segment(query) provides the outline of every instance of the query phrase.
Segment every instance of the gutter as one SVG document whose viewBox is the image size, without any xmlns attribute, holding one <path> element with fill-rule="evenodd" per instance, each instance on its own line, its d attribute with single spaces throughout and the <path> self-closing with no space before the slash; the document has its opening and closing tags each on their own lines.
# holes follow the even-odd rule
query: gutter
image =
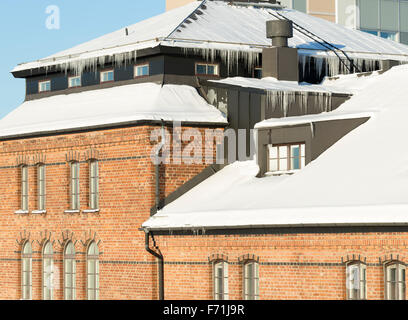
<svg viewBox="0 0 408 320">
<path fill-rule="evenodd" d="M 164 300 L 164 258 L 158 246 L 156 245 L 153 233 L 149 232 L 145 232 L 145 250 L 158 259 L 159 265 L 158 264 L 159 269 L 158 271 L 159 293 L 159 300 Z M 157 252 L 150 248 L 149 239 L 151 235 L 153 243 L 154 249 L 159 252 Z"/>
</svg>

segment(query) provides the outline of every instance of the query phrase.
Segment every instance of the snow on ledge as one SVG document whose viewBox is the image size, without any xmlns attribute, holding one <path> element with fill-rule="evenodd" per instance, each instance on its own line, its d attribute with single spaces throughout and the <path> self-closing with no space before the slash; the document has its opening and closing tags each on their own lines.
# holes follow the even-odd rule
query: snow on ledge
<svg viewBox="0 0 408 320">
<path fill-rule="evenodd" d="M 0 137 L 4 138 L 24 135 L 53 133 L 67 130 L 98 127 L 116 124 L 128 124 L 143 120 L 158 121 L 177 121 L 191 123 L 227 124 L 227 120 L 221 112 L 209 104 L 200 96 L 195 88 L 185 85 L 161 85 L 153 83 L 142 83 L 88 91 L 63 95 L 59 95 L 25 102 L 0 121 Z"/>
</svg>

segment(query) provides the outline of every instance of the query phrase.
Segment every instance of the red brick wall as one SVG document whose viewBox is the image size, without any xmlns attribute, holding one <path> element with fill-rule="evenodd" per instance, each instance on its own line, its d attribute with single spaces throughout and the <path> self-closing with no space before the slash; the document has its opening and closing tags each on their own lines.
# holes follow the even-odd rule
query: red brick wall
<svg viewBox="0 0 408 320">
<path fill-rule="evenodd" d="M 383 262 L 390 259 L 392 254 L 394 260 L 399 254 L 399 259 L 407 264 L 408 242 L 408 233 L 323 233 L 267 235 L 217 236 L 208 235 L 190 236 L 156 236 L 157 242 L 164 256 L 165 262 L 165 299 L 212 299 L 212 265 L 208 262 L 211 255 L 222 254 L 228 257 L 229 267 L 229 299 L 242 299 L 243 286 L 242 269 L 239 259 L 245 255 L 249 254 L 259 258 L 260 286 L 260 299 L 346 299 L 346 272 L 345 261 L 359 258 L 367 262 L 367 299 L 384 299 L 384 282 Z"/>
<path fill-rule="evenodd" d="M 72 239 L 75 244 L 77 264 L 77 299 L 86 299 L 85 262 L 86 243 L 91 239 L 99 240 L 100 258 L 100 299 L 156 299 L 158 295 L 156 262 L 144 249 L 144 232 L 139 231 L 141 224 L 150 216 L 150 209 L 154 204 L 154 167 L 150 158 L 151 149 L 150 136 L 151 130 L 158 127 L 140 126 L 106 130 L 0 142 L 0 193 L 2 197 L 0 204 L 0 299 L 21 299 L 21 244 L 24 239 L 31 240 L 33 248 L 33 299 L 41 299 L 41 256 L 43 240 L 49 237 L 53 243 L 54 260 L 58 277 L 57 286 L 54 291 L 54 299 L 63 299 L 63 289 L 62 255 L 65 238 Z M 89 166 L 85 154 L 92 148 L 97 150 L 99 163 L 100 213 L 84 213 L 83 209 L 88 209 Z M 80 154 L 80 190 L 81 212 L 74 214 L 63 213 L 69 208 L 69 166 L 66 155 L 71 151 Z M 182 184 L 202 171 L 207 166 L 201 163 L 188 166 L 180 165 L 170 165 L 166 168 L 165 179 L 160 181 L 167 195 Z M 30 212 L 37 209 L 37 193 L 35 157 L 39 155 L 45 156 L 46 172 L 46 215 L 35 215 Z M 28 159 L 29 171 L 29 215 L 14 214 L 20 207 L 20 170 L 18 166 L 22 158 Z"/>
</svg>

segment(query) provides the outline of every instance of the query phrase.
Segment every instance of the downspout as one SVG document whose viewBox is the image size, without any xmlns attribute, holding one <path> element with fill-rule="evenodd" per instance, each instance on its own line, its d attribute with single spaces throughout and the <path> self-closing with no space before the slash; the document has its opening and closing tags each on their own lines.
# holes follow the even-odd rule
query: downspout
<svg viewBox="0 0 408 320">
<path fill-rule="evenodd" d="M 158 246 L 156 245 L 155 240 L 153 235 L 154 234 L 147 231 L 145 234 L 145 250 L 158 259 L 159 265 L 158 264 L 159 271 L 158 269 L 159 295 L 159 300 L 164 300 L 164 259 L 162 254 Z M 158 252 L 155 251 L 151 249 L 149 243 L 149 238 L 151 234 L 151 236 L 153 241 L 153 245 L 154 247 Z"/>
<path fill-rule="evenodd" d="M 153 234 L 146 230 L 145 237 L 145 250 L 158 259 L 159 264 L 158 267 L 159 297 L 159 300 L 164 300 L 164 259 L 162 254 L 160 250 L 156 244 Z M 161 133 L 161 141 L 157 149 L 155 156 L 156 163 L 155 164 L 155 203 L 157 211 L 161 210 L 160 201 L 160 163 L 159 159 L 160 155 L 160 152 L 165 145 L 166 141 L 165 131 L 164 126 L 164 121 L 162 118 Z M 150 234 L 153 241 L 153 246 L 158 252 L 150 248 L 149 242 Z"/>
</svg>

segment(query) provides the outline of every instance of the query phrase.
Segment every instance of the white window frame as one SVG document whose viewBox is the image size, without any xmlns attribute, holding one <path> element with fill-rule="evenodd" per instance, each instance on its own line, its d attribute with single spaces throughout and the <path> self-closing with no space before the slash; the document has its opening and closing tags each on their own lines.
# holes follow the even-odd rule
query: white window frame
<svg viewBox="0 0 408 320">
<path fill-rule="evenodd" d="M 29 186 L 28 171 L 28 166 L 24 164 L 20 166 L 21 174 L 21 210 L 24 211 L 28 211 L 29 201 L 29 189 L 28 191 Z"/>
<path fill-rule="evenodd" d="M 86 268 L 87 280 L 86 278 L 87 284 L 87 300 L 99 300 L 99 294 L 100 290 L 99 281 L 100 270 L 99 261 L 99 250 L 98 246 L 94 240 L 89 245 L 87 249 L 87 264 Z M 91 271 L 92 267 L 92 263 L 93 265 L 94 272 Z M 94 286 L 90 285 L 93 280 Z M 90 252 L 93 248 L 95 252 Z"/>
<path fill-rule="evenodd" d="M 269 144 L 267 147 L 267 172 L 273 174 L 292 173 L 303 169 L 306 165 L 306 142 L 298 142 L 300 143 L 280 144 Z M 292 159 L 295 157 L 292 157 L 292 147 L 297 147 L 295 146 L 299 146 L 300 150 L 299 161 L 300 169 L 292 169 Z M 272 160 L 277 160 L 277 170 L 272 170 L 271 165 Z M 281 169 L 280 164 L 281 160 L 284 160 L 285 158 L 287 162 L 286 165 L 286 169 Z M 281 148 L 286 149 L 286 157 L 280 156 Z M 272 157 L 272 153 L 271 149 L 276 148 L 277 153 L 276 154 L 276 158 Z"/>
<path fill-rule="evenodd" d="M 82 80 L 81 76 L 71 76 L 69 77 L 68 78 L 68 87 L 70 88 L 74 88 L 81 87 L 82 85 Z M 73 85 L 71 84 L 71 80 L 75 80 L 73 79 L 79 79 L 79 85 Z"/>
<path fill-rule="evenodd" d="M 213 294 L 214 300 L 228 300 L 229 298 L 228 283 L 228 264 L 227 262 L 222 260 L 218 260 L 213 263 Z M 218 272 L 220 269 L 221 271 L 221 277 Z"/>
<path fill-rule="evenodd" d="M 70 209 L 73 210 L 79 210 L 80 208 L 80 165 L 79 161 L 71 161 L 70 164 Z"/>
<path fill-rule="evenodd" d="M 53 274 L 54 266 L 53 253 L 52 243 L 48 240 L 44 245 L 42 255 L 43 253 L 42 260 L 42 288 L 43 300 L 53 300 L 54 273 Z M 47 249 L 50 249 L 48 253 Z"/>
<path fill-rule="evenodd" d="M 386 300 L 406 300 L 406 279 L 405 281 L 406 273 L 406 266 L 402 263 L 398 261 L 394 261 L 387 263 L 384 267 L 384 278 L 385 296 Z M 391 296 L 391 286 L 390 271 L 395 268 L 395 276 L 396 274 L 394 293 L 394 297 Z"/>
<path fill-rule="evenodd" d="M 134 78 L 136 78 L 145 77 L 150 75 L 150 67 L 149 63 L 147 63 L 145 64 L 135 65 L 134 68 Z M 138 70 L 143 68 L 146 67 L 147 67 L 147 74 L 145 75 L 138 75 Z"/>
<path fill-rule="evenodd" d="M 38 84 L 38 91 L 39 93 L 44 92 L 50 92 L 51 90 L 51 80 L 45 80 L 43 81 L 39 81 Z M 49 89 L 42 89 L 42 84 L 46 84 L 49 83 Z"/>
<path fill-rule="evenodd" d="M 75 247 L 72 241 L 70 241 L 65 245 L 64 252 L 63 266 L 64 274 L 64 299 L 67 300 L 75 300 L 76 298 L 76 252 Z M 71 263 L 71 271 L 72 272 L 68 273 L 67 268 L 67 263 Z M 67 253 L 68 247 L 69 246 L 71 246 L 71 244 L 73 249 L 73 253 Z M 71 282 L 71 287 L 67 287 L 67 282 L 68 277 L 70 278 Z M 69 299 L 68 297 L 68 293 L 70 293 L 71 297 Z M 71 290 L 71 292 L 68 291 Z"/>
<path fill-rule="evenodd" d="M 243 299 L 246 300 L 259 300 L 259 263 L 256 261 L 251 260 L 247 260 L 243 265 Z M 249 272 L 249 267 L 252 267 L 252 277 L 250 277 Z M 252 288 L 251 292 L 249 292 L 250 287 L 251 288 Z M 250 284 L 251 286 L 248 285 Z"/>
<path fill-rule="evenodd" d="M 367 300 L 367 277 L 366 264 L 359 261 L 354 261 L 346 264 L 346 282 L 347 300 Z"/>
<path fill-rule="evenodd" d="M 219 76 L 219 64 L 199 62 L 198 61 L 195 65 L 195 75 L 198 76 Z M 198 73 L 198 66 L 205 66 L 206 70 L 206 73 Z M 211 66 L 215 67 L 215 73 L 212 74 L 208 73 L 208 67 Z"/>
<path fill-rule="evenodd" d="M 22 299 L 25 300 L 32 300 L 32 247 L 30 242 L 29 241 L 25 241 L 22 247 L 22 260 L 21 258 L 22 263 L 22 267 L 21 271 L 22 279 L 21 283 L 22 293 Z"/>
<path fill-rule="evenodd" d="M 115 78 L 114 69 L 110 69 L 108 70 L 104 70 L 100 72 L 100 83 L 105 83 L 114 82 L 115 80 Z M 103 79 L 105 74 L 109 74 L 107 73 L 112 73 L 113 75 L 113 79 L 111 80 L 105 80 Z"/>
<path fill-rule="evenodd" d="M 99 209 L 99 164 L 98 160 L 94 159 L 90 159 L 92 160 L 89 160 L 89 208 L 95 210 Z"/>
<path fill-rule="evenodd" d="M 37 198 L 38 204 L 38 210 L 45 210 L 46 206 L 46 174 L 45 172 L 46 168 L 45 164 L 41 163 L 40 162 L 37 166 L 37 192 L 38 200 Z"/>
</svg>

